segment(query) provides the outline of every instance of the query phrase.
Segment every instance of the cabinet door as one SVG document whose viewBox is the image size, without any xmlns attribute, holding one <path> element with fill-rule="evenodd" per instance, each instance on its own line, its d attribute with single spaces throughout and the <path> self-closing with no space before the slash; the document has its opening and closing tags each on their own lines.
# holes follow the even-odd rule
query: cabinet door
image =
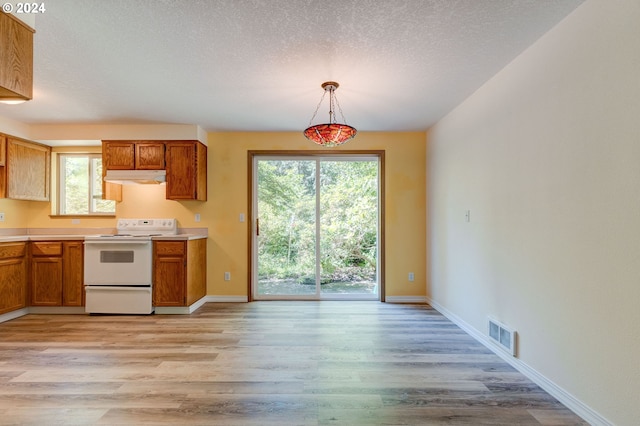
<svg viewBox="0 0 640 426">
<path fill-rule="evenodd" d="M 153 247 L 154 252 L 153 261 L 153 302 L 154 306 L 185 306 L 186 300 L 186 243 L 182 241 L 155 241 Z"/>
<path fill-rule="evenodd" d="M 105 170 L 131 170 L 135 169 L 135 144 L 131 142 L 103 141 L 103 166 Z"/>
<path fill-rule="evenodd" d="M 6 162 L 6 139 L 7 139 L 5 135 L 0 134 L 0 166 L 5 166 Z"/>
<path fill-rule="evenodd" d="M 65 306 L 84 306 L 83 266 L 83 243 L 78 241 L 63 242 L 63 285 L 62 304 Z"/>
<path fill-rule="evenodd" d="M 153 300 L 154 306 L 185 306 L 186 298 L 185 269 L 186 271 L 185 260 L 183 256 L 164 256 L 155 258 L 154 267 Z"/>
<path fill-rule="evenodd" d="M 5 13 L 0 13 L 0 57 L 0 63 L 3 69 L 0 73 L 0 96 L 7 97 L 17 97 L 25 99 L 32 99 L 33 73 L 33 36 L 34 30 L 13 16 Z"/>
<path fill-rule="evenodd" d="M 169 142 L 166 146 L 166 169 L 167 173 L 166 198 L 176 200 L 197 200 L 206 201 L 207 197 L 207 151 L 206 146 L 197 141 L 186 141 L 184 142 Z"/>
<path fill-rule="evenodd" d="M 167 171 L 166 198 L 175 200 L 184 199 L 196 199 L 196 155 L 195 144 L 191 142 L 184 143 L 172 142 L 167 145 Z"/>
<path fill-rule="evenodd" d="M 161 142 L 137 142 L 135 145 L 135 169 L 156 170 L 165 170 L 165 145 Z"/>
<path fill-rule="evenodd" d="M 0 260 L 0 314 L 23 308 L 26 306 L 27 265 L 24 257 L 11 259 Z"/>
<path fill-rule="evenodd" d="M 7 197 L 14 199 L 40 201 L 49 201 L 50 172 L 50 158 L 51 148 L 46 146 L 33 143 L 12 138 L 7 138 L 6 169 L 7 167 Z"/>
<path fill-rule="evenodd" d="M 63 274 L 63 264 L 62 257 L 33 257 L 31 265 L 31 306 L 61 306 L 62 302 Z"/>
<path fill-rule="evenodd" d="M 13 242 L 11 243 L 0 243 L 0 314 L 26 307 L 27 274 L 26 251 L 26 243 L 22 242 Z"/>
</svg>

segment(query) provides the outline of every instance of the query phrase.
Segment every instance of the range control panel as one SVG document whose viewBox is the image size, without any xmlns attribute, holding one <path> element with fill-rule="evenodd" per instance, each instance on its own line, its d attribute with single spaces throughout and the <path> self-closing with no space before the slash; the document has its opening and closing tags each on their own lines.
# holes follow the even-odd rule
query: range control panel
<svg viewBox="0 0 640 426">
<path fill-rule="evenodd" d="M 118 233 L 124 233 L 134 235 L 158 234 L 165 235 L 173 235 L 177 234 L 177 221 L 174 217 L 169 219 L 118 219 L 117 226 Z"/>
</svg>

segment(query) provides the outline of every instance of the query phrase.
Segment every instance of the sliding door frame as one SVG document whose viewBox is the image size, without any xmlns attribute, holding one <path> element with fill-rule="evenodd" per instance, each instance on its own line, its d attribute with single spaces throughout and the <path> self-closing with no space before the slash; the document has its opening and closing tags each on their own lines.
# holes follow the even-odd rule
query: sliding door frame
<svg viewBox="0 0 640 426">
<path fill-rule="evenodd" d="M 247 229 L 248 245 L 247 259 L 248 263 L 248 276 L 247 289 L 249 302 L 254 301 L 252 285 L 255 265 L 253 261 L 254 237 L 256 230 L 256 221 L 253 202 L 254 184 L 254 158 L 261 156 L 294 157 L 306 157 L 313 159 L 320 157 L 330 157 L 343 158 L 363 156 L 377 157 L 379 165 L 378 185 L 379 207 L 379 235 L 378 272 L 377 270 L 380 302 L 385 302 L 385 175 L 385 150 L 342 150 L 338 151 L 316 150 L 249 150 L 247 159 L 248 183 L 247 199 L 248 211 Z"/>
</svg>

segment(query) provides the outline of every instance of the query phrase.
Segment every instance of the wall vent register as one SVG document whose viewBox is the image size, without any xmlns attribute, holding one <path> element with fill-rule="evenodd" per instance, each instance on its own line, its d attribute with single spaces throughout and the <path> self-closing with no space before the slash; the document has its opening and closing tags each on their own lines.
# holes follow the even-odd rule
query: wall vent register
<svg viewBox="0 0 640 426">
<path fill-rule="evenodd" d="M 517 333 L 512 329 L 506 326 L 493 318 L 489 317 L 488 320 L 488 333 L 491 340 L 513 356 L 516 356 L 516 341 Z"/>
</svg>

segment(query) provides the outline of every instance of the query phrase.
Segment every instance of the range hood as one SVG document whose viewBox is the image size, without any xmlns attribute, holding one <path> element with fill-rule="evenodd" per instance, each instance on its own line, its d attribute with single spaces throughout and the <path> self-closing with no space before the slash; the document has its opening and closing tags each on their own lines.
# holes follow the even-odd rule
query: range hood
<svg viewBox="0 0 640 426">
<path fill-rule="evenodd" d="M 106 182 L 120 184 L 158 184 L 166 182 L 166 170 L 107 170 L 104 180 Z"/>
</svg>

